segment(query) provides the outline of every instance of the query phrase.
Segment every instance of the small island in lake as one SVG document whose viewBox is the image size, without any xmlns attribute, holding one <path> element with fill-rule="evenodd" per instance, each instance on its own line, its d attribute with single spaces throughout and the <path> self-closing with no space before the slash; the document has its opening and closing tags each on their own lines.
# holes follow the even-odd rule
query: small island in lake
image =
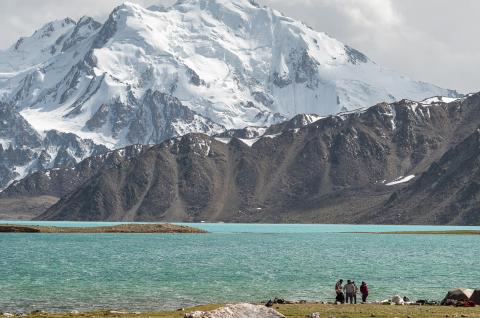
<svg viewBox="0 0 480 318">
<path fill-rule="evenodd" d="M 207 231 L 200 229 L 187 226 L 164 223 L 165 224 L 123 224 L 111 226 L 87 227 L 62 227 L 48 226 L 26 225 L 0 224 L 0 233 L 77 233 L 193 233 L 208 233 Z"/>
</svg>

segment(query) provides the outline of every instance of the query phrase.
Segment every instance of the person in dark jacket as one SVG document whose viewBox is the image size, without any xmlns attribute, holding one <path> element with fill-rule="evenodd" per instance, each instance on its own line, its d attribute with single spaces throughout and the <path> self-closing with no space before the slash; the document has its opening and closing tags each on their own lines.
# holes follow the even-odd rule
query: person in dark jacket
<svg viewBox="0 0 480 318">
<path fill-rule="evenodd" d="M 345 297 L 343 293 L 343 280 L 341 279 L 336 283 L 335 287 L 336 297 L 335 302 L 343 304 L 345 301 Z"/>
<path fill-rule="evenodd" d="M 362 281 L 360 288 L 360 292 L 362 296 L 362 301 L 364 304 L 367 300 L 368 295 L 369 293 L 368 286 L 366 282 Z"/>
</svg>

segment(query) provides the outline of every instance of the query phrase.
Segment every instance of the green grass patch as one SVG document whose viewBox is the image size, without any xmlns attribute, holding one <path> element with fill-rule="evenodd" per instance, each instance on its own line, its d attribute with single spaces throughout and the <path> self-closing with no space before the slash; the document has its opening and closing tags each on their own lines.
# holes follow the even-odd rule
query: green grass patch
<svg viewBox="0 0 480 318">
<path fill-rule="evenodd" d="M 457 318 L 465 317 L 474 318 L 480 318 L 480 307 L 468 308 L 437 306 L 404 306 L 363 304 L 353 305 L 310 304 L 290 304 L 286 305 L 274 305 L 274 309 L 283 314 L 289 318 L 304 318 L 309 317 L 312 312 L 320 312 L 321 317 L 352 318 L 365 318 L 369 317 L 390 318 L 398 317 L 426 318 L 444 317 Z M 127 313 L 112 313 L 108 311 L 87 312 L 78 314 L 64 314 L 36 313 L 26 316 L 29 318 L 59 318 L 63 317 L 106 318 L 183 318 L 185 313 L 198 310 L 205 311 L 213 310 L 222 306 L 213 304 L 188 308 L 184 310 L 157 312 Z"/>
</svg>

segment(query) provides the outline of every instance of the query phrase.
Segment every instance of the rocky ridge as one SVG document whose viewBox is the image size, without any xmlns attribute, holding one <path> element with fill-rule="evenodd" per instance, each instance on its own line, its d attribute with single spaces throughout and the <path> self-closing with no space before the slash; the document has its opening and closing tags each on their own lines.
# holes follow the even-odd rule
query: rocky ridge
<svg viewBox="0 0 480 318">
<path fill-rule="evenodd" d="M 448 103 L 424 104 L 407 100 L 390 104 L 382 103 L 364 110 L 325 117 L 301 127 L 286 128 L 276 135 L 265 134 L 248 139 L 233 137 L 228 140 L 197 134 L 188 134 L 153 147 L 131 160 L 101 171 L 73 192 L 65 196 L 39 218 L 44 219 L 97 220 L 144 220 L 267 222 L 294 222 L 403 223 L 466 224 L 473 220 L 466 214 L 453 213 L 449 205 L 438 204 L 437 210 L 411 209 L 401 200 L 403 191 L 420 184 L 435 170 L 435 166 L 451 157 L 465 156 L 465 160 L 475 156 L 475 136 L 480 119 L 480 97 L 476 94 Z M 474 182 L 465 188 L 463 196 L 444 196 L 456 201 L 468 194 L 473 195 Z M 388 210 L 403 209 L 405 215 L 401 219 L 395 213 L 387 214 Z M 472 211 L 476 211 L 475 199 L 464 201 Z M 407 181 L 391 182 L 411 175 L 415 176 Z M 432 216 L 440 212 L 447 217 L 440 218 Z"/>
</svg>

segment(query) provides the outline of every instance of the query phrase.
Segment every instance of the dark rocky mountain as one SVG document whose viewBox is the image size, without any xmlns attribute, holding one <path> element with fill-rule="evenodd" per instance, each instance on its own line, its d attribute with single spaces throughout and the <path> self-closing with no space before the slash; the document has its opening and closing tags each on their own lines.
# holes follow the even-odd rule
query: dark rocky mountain
<svg viewBox="0 0 480 318">
<path fill-rule="evenodd" d="M 457 167 L 468 168 L 464 162 L 476 156 L 475 132 L 480 122 L 480 93 L 454 102 L 430 105 L 404 100 L 391 104 L 382 103 L 365 110 L 326 117 L 299 128 L 291 123 L 284 125 L 284 129 L 274 135 L 253 136 L 254 140 L 250 142 L 234 137 L 230 139 L 193 134 L 169 140 L 115 166 L 100 171 L 41 215 L 38 219 L 77 220 L 209 221 L 265 222 L 436 223 L 466 224 L 478 222 L 476 203 L 476 181 L 464 170 L 456 191 L 449 180 L 455 177 Z M 408 175 L 418 176 L 411 181 L 403 183 L 389 183 Z M 456 210 L 466 216 L 454 217 L 451 208 L 454 203 L 464 204 Z M 437 206 L 435 199 L 438 195 L 436 186 L 443 190 L 444 196 Z M 421 195 L 430 195 L 430 209 Z M 402 218 L 396 217 L 401 209 Z"/>
<path fill-rule="evenodd" d="M 59 198 L 73 191 L 80 186 L 87 180 L 103 169 L 114 167 L 123 161 L 127 161 L 146 151 L 150 147 L 145 145 L 133 145 L 125 148 L 112 151 L 99 155 L 95 155 L 71 166 L 67 166 L 60 168 L 54 168 L 35 172 L 18 181 L 14 181 L 7 189 L 0 193 L 0 198 L 30 197 L 45 196 L 50 196 Z"/>
<path fill-rule="evenodd" d="M 215 135 L 215 137 L 222 138 L 228 138 L 251 139 L 259 138 L 265 135 L 275 135 L 287 130 L 292 129 L 297 129 L 303 127 L 316 121 L 323 117 L 317 115 L 311 114 L 300 114 L 295 116 L 289 120 L 284 119 L 283 121 L 277 124 L 274 124 L 268 127 L 257 127 L 253 126 L 247 127 L 240 129 L 231 129 Z"/>
<path fill-rule="evenodd" d="M 125 148 L 107 152 L 103 154 L 91 156 L 78 163 L 70 162 L 70 164 L 43 170 L 39 170 L 28 175 L 22 179 L 13 182 L 4 191 L 0 192 L 0 219 L 30 219 L 40 214 L 54 204 L 63 196 L 74 191 L 83 184 L 83 183 L 102 169 L 113 167 L 123 161 L 129 160 L 147 150 L 150 146 L 140 145 L 133 145 Z"/>
<path fill-rule="evenodd" d="M 382 212 L 372 217 L 371 222 L 392 223 L 422 223 L 445 224 L 480 224 L 480 130 L 478 129 L 458 145 L 449 150 L 441 159 L 433 163 L 417 180 L 401 190 L 394 192 L 386 203 L 378 210 Z"/>
<path fill-rule="evenodd" d="M 116 166 L 123 161 L 130 160 L 147 150 L 150 146 L 135 145 L 103 154 L 90 157 L 73 166 L 60 168 L 44 169 L 34 172 L 22 179 L 14 182 L 6 189 L 0 193 L 0 217 L 3 211 L 3 219 L 10 218 L 9 213 L 18 218 L 20 214 L 22 218 L 34 217 L 55 203 L 61 197 L 73 191 L 91 177 L 103 169 Z M 242 138 L 247 142 L 251 140 L 256 140 L 263 135 L 268 135 L 276 134 L 284 130 L 301 128 L 322 117 L 314 115 L 296 115 L 292 120 L 268 127 L 249 127 L 242 129 L 233 129 L 214 136 L 218 139 L 235 137 Z M 28 202 L 28 211 L 17 211 L 22 213 L 16 213 L 16 205 L 19 199 L 22 203 Z M 152 93 L 158 97 L 164 98 L 162 94 Z"/>
</svg>

